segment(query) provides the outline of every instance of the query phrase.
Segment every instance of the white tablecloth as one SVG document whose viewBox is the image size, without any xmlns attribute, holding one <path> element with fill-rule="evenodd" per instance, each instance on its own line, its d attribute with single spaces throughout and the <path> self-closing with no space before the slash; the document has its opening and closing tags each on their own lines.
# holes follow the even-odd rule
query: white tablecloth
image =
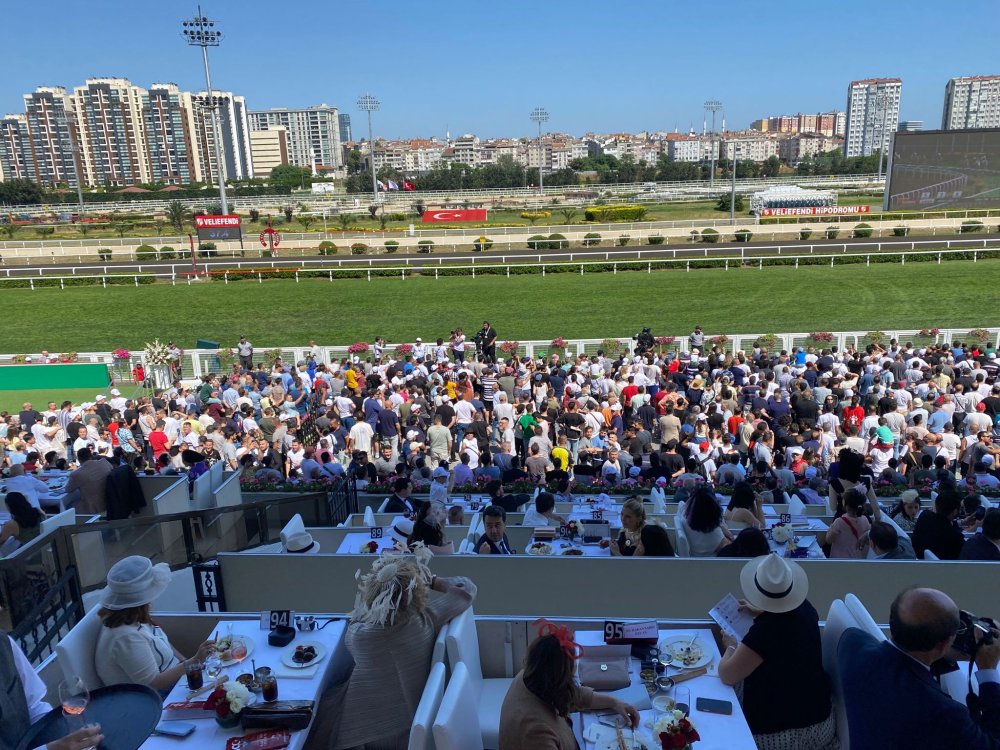
<svg viewBox="0 0 1000 750">
<path fill-rule="evenodd" d="M 659 634 L 660 640 L 666 637 L 679 636 L 693 637 L 697 632 L 699 645 L 712 652 L 713 660 L 709 674 L 680 683 L 680 687 L 689 688 L 691 697 L 691 719 L 702 739 L 695 746 L 697 750 L 756 750 L 756 746 L 741 707 L 732 688 L 723 684 L 716 674 L 720 656 L 711 629 L 692 629 L 688 630 L 661 630 Z M 700 712 L 695 709 L 697 698 L 708 698 L 729 701 L 733 706 L 733 713 L 728 716 Z M 591 712 L 574 714 L 574 727 L 583 750 L 594 750 L 596 744 L 582 740 L 580 733 L 587 726 L 598 721 L 597 716 Z M 598 631 L 581 631 L 576 634 L 576 641 L 582 645 L 603 645 L 603 633 Z M 652 729 L 648 725 L 653 719 L 653 710 L 640 711 L 641 722 L 636 734 L 651 737 Z M 630 666 L 632 685 L 642 685 L 639 676 L 639 661 L 632 658 Z M 667 671 L 668 677 L 681 671 L 670 667 Z M 631 734 L 626 731 L 625 736 L 628 740 Z"/>
<path fill-rule="evenodd" d="M 801 537 L 802 541 L 809 541 L 809 545 L 807 548 L 807 559 L 826 559 L 824 554 L 817 541 L 816 536 L 807 534 Z M 778 544 L 772 539 L 768 539 L 769 545 L 772 552 L 777 552 L 785 556 L 786 544 Z"/>
<path fill-rule="evenodd" d="M 345 627 L 345 620 L 330 623 L 324 629 L 306 633 L 299 633 L 289 646 L 282 648 L 268 646 L 267 631 L 259 629 L 259 621 L 234 621 L 233 633 L 254 639 L 255 648 L 242 665 L 229 666 L 224 672 L 230 678 L 252 670 L 250 659 L 254 659 L 258 667 L 269 666 L 279 675 L 278 682 L 279 700 L 318 700 L 323 686 L 326 673 L 333 661 L 333 656 L 342 638 Z M 140 747 L 144 750 L 224 750 L 227 737 L 241 736 L 245 732 L 239 727 L 232 730 L 223 729 L 212 719 L 184 719 L 180 720 L 193 724 L 197 729 L 185 739 L 153 735 Z M 280 656 L 283 651 L 302 641 L 311 641 L 323 644 L 328 653 L 310 679 L 283 677 L 283 673 L 292 671 L 281 664 Z M 180 679 L 163 704 L 186 700 L 188 693 L 185 677 Z M 308 733 L 307 729 L 292 734 L 289 750 L 300 750 Z M 227 632 L 227 622 L 220 622 L 218 628 L 220 636 Z M 207 696 L 207 692 L 193 700 L 202 700 Z"/>
<path fill-rule="evenodd" d="M 584 556 L 611 557 L 610 548 L 602 548 L 598 545 L 583 545 L 578 542 L 571 543 L 563 539 L 556 538 L 555 540 L 546 543 L 551 544 L 553 548 L 552 556 L 560 556 L 566 549 L 575 548 L 581 550 Z M 534 542 L 528 544 L 529 549 Z M 527 553 L 527 547 L 524 552 Z"/>
<path fill-rule="evenodd" d="M 375 541 L 378 545 L 380 554 L 383 550 L 392 549 L 394 545 L 393 540 L 386 530 L 384 537 L 380 539 L 372 539 L 370 529 L 363 532 L 351 533 L 346 534 L 340 545 L 336 550 L 336 554 L 360 554 L 361 547 L 368 542 Z"/>
</svg>

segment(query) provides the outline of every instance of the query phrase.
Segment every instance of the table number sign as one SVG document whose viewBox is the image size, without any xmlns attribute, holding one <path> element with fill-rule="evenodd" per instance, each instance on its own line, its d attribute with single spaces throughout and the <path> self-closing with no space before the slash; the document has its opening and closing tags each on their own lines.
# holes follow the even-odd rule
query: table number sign
<svg viewBox="0 0 1000 750">
<path fill-rule="evenodd" d="M 381 527 L 371 527 L 370 530 L 370 535 L 372 540 L 382 539 L 384 535 L 384 529 Z"/>
<path fill-rule="evenodd" d="M 656 621 L 652 620 L 628 622 L 620 621 L 604 621 L 604 643 L 613 644 L 637 640 L 647 640 L 651 639 L 655 642 L 658 636 L 658 629 Z"/>
<path fill-rule="evenodd" d="M 792 524 L 792 515 L 789 513 L 782 513 L 779 517 L 780 523 L 788 525 Z"/>
<path fill-rule="evenodd" d="M 603 520 L 603 509 L 592 509 L 591 514 L 592 520 L 598 521 Z"/>
<path fill-rule="evenodd" d="M 280 626 L 291 627 L 293 619 L 293 612 L 290 610 L 270 610 L 261 612 L 260 621 L 260 628 L 263 630 L 272 630 Z"/>
</svg>

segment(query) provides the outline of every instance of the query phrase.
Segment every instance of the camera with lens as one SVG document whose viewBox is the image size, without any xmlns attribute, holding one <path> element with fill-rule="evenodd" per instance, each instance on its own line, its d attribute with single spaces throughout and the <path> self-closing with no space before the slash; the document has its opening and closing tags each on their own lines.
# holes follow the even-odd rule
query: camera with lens
<svg viewBox="0 0 1000 750">
<path fill-rule="evenodd" d="M 1000 631 L 1000 627 L 996 621 L 988 617 L 978 617 L 966 611 L 960 611 L 960 625 L 955 637 L 953 648 L 960 653 L 971 658 L 979 646 L 992 644 Z M 977 640 L 976 634 L 977 630 L 982 636 Z"/>
</svg>

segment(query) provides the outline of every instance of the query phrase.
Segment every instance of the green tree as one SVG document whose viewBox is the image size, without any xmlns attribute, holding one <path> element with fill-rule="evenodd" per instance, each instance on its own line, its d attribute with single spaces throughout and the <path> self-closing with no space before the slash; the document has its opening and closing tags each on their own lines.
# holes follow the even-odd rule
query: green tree
<svg viewBox="0 0 1000 750">
<path fill-rule="evenodd" d="M 166 220 L 179 232 L 183 232 L 185 222 L 189 216 L 189 212 L 185 205 L 180 200 L 174 200 L 167 205 L 166 212 Z"/>
<path fill-rule="evenodd" d="M 10 223 L 6 223 L 0 224 L 0 230 L 4 235 L 8 239 L 12 239 L 20 228 L 18 225 L 8 222 Z"/>
<path fill-rule="evenodd" d="M 315 221 L 317 217 L 304 213 L 299 213 L 297 217 L 298 222 L 306 232 L 309 228 Z"/>
<path fill-rule="evenodd" d="M 566 224 L 571 224 L 575 218 L 578 214 L 577 210 L 572 208 L 563 209 L 560 213 L 563 217 Z"/>
<path fill-rule="evenodd" d="M 307 180 L 311 179 L 311 171 L 307 168 L 297 166 L 289 164 L 275 166 L 271 171 L 269 178 L 269 183 L 273 186 L 279 186 L 291 188 L 299 188 L 304 186 Z"/>
<path fill-rule="evenodd" d="M 81 221 L 77 223 L 76 227 L 79 232 L 81 236 L 86 237 L 91 229 L 91 225 L 87 223 Z"/>
<path fill-rule="evenodd" d="M 132 226 L 130 222 L 120 221 L 114 224 L 114 230 L 118 233 L 120 238 L 123 238 Z"/>
<path fill-rule="evenodd" d="M 42 203 L 44 199 L 44 193 L 38 184 L 28 179 L 19 178 L 0 182 L 0 204 L 24 205 Z"/>
<path fill-rule="evenodd" d="M 351 215 L 342 213 L 337 216 L 338 222 L 342 230 L 346 231 L 349 228 L 351 220 Z"/>
<path fill-rule="evenodd" d="M 362 170 L 362 156 L 360 150 L 356 149 L 352 149 L 347 156 L 347 166 L 349 174 L 359 174 Z"/>
<path fill-rule="evenodd" d="M 762 177 L 775 177 L 779 175 L 781 166 L 781 160 L 775 155 L 771 155 L 763 164 L 761 170 Z"/>
<path fill-rule="evenodd" d="M 730 193 L 725 193 L 719 197 L 715 210 L 728 212 L 730 209 Z M 735 199 L 734 210 L 736 212 L 741 212 L 745 211 L 745 203 L 742 195 L 737 194 Z"/>
</svg>

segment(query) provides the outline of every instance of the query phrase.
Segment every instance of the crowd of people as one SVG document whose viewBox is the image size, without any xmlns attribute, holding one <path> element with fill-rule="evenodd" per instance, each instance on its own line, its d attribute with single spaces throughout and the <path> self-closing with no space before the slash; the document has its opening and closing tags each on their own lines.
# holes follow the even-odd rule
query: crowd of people
<svg viewBox="0 0 1000 750">
<path fill-rule="evenodd" d="M 469 348 L 460 327 L 430 346 L 419 339 L 398 356 L 379 339 L 370 352 L 327 361 L 314 345 L 305 361 L 254 363 L 254 346 L 242 336 L 231 372 L 207 374 L 195 386 L 178 380 L 169 389 L 139 390 L 129 399 L 116 388 L 82 404 L 52 402 L 40 413 L 27 403 L 17 415 L 0 413 L 2 460 L 12 477 L 7 486 L 40 508 L 43 485 L 30 476 L 35 470 L 71 471 L 68 489 L 80 512 L 106 512 L 104 489 L 109 468 L 126 464 L 149 474 L 199 473 L 217 462 L 257 483 L 306 482 L 345 478 L 359 486 L 408 480 L 410 488 L 426 486 L 441 500 L 455 487 L 489 486 L 491 496 L 509 499 L 502 486 L 528 482 L 550 489 L 558 502 L 572 499 L 571 486 L 587 485 L 620 493 L 654 485 L 675 490 L 695 555 L 715 554 L 734 544 L 760 545 L 760 539 L 736 527 L 762 527 L 761 499 L 778 501 L 794 495 L 807 504 L 827 504 L 838 518 L 823 544 L 838 557 L 865 553 L 851 541 L 888 540 L 872 487 L 891 486 L 910 499 L 887 511 L 894 523 L 914 535 L 914 551 L 953 560 L 963 554 L 962 531 L 987 527 L 988 497 L 1000 493 L 1000 385 L 996 350 L 975 342 L 919 347 L 896 341 L 864 348 L 726 351 L 696 328 L 678 352 L 658 353 L 648 328 L 636 336 L 634 353 L 529 358 L 501 351 L 494 327 L 486 320 Z M 731 499 L 721 515 L 701 486 L 730 487 Z M 921 513 L 910 491 L 935 494 L 934 507 Z"/>
</svg>

